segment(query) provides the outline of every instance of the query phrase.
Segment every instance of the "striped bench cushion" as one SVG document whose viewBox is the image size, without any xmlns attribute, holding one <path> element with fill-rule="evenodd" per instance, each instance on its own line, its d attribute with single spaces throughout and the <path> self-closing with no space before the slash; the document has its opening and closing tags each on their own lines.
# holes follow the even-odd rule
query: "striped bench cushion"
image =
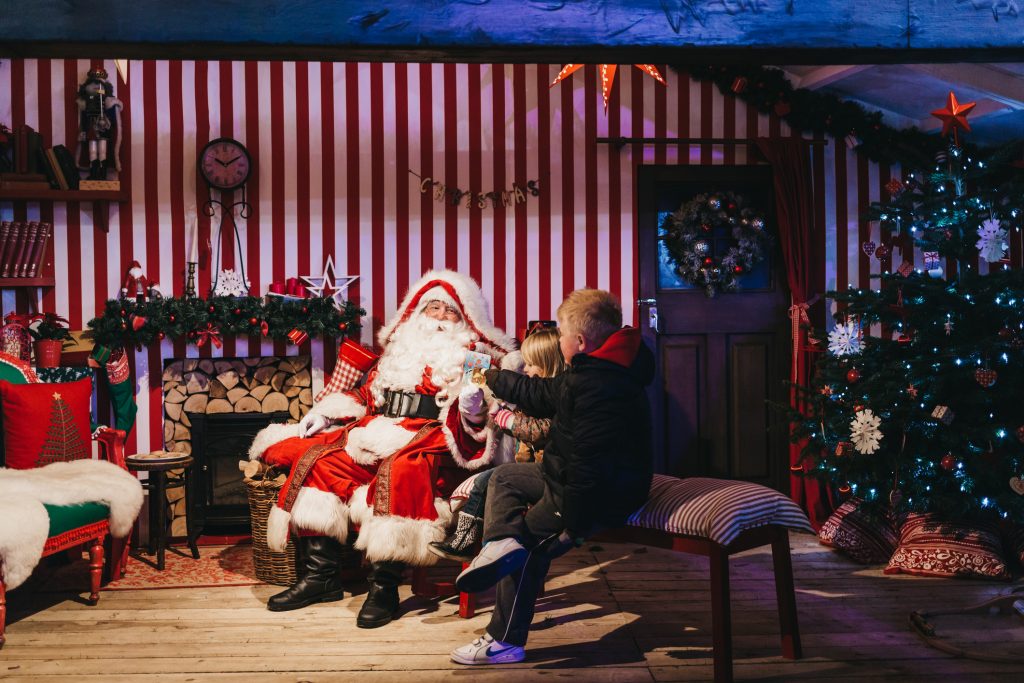
<svg viewBox="0 0 1024 683">
<path fill-rule="evenodd" d="M 815 533 L 805 514 L 791 499 L 772 489 L 748 482 L 705 478 L 679 478 L 655 474 L 648 502 L 628 519 L 627 525 L 685 535 L 707 538 L 721 545 L 728 545 L 745 530 L 766 525 L 775 525 Z"/>
</svg>

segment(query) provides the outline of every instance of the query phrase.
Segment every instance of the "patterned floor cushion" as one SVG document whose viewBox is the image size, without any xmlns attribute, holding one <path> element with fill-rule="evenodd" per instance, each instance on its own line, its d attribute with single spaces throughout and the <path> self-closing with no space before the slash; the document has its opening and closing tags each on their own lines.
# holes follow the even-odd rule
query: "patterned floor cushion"
<svg viewBox="0 0 1024 683">
<path fill-rule="evenodd" d="M 777 525 L 814 533 L 805 514 L 791 499 L 775 490 L 749 482 L 704 478 L 679 478 L 655 474 L 648 502 L 626 521 L 629 526 L 655 529 L 672 533 L 708 538 L 722 545 L 728 545 L 745 530 L 766 525 Z"/>
<path fill-rule="evenodd" d="M 943 523 L 931 514 L 912 513 L 908 515 L 900 531 L 900 542 L 883 573 L 890 574 L 902 573 L 925 576 L 952 576 L 997 579 L 1010 579 L 1011 575 L 1002 556 L 1000 535 L 996 526 L 979 523 Z"/>
<path fill-rule="evenodd" d="M 818 536 L 822 544 L 839 550 L 855 561 L 864 564 L 875 564 L 888 562 L 898 544 L 898 534 L 891 516 L 880 514 L 871 514 L 864 509 L 861 498 L 852 498 L 844 503 L 832 514 L 819 531 Z"/>
</svg>

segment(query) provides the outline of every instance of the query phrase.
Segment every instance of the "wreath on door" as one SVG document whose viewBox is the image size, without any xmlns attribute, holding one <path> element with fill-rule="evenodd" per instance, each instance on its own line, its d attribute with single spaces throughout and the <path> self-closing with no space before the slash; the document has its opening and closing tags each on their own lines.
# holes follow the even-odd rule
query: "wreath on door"
<svg viewBox="0 0 1024 683">
<path fill-rule="evenodd" d="M 772 241 L 765 231 L 765 221 L 760 212 L 748 206 L 743 196 L 732 192 L 717 192 L 696 195 L 665 218 L 659 238 L 665 244 L 671 266 L 682 279 L 696 287 L 702 287 L 709 298 L 721 292 L 734 291 L 739 288 L 738 278 L 749 271 L 763 259 Z M 716 253 L 715 244 L 721 244 L 723 232 L 732 237 L 724 253 Z"/>
</svg>

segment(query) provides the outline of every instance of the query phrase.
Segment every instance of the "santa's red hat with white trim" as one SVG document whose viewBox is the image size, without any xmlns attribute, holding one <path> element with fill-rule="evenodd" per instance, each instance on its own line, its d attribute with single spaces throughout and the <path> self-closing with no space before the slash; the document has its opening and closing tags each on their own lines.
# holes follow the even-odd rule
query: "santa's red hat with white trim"
<svg viewBox="0 0 1024 683">
<path fill-rule="evenodd" d="M 380 346 L 386 346 L 397 329 L 430 301 L 440 301 L 459 311 L 463 319 L 476 337 L 470 350 L 486 353 L 501 361 L 501 367 L 516 367 L 522 364 L 515 340 L 492 323 L 488 305 L 479 286 L 472 278 L 451 270 L 433 270 L 426 273 L 410 287 L 396 313 L 386 325 L 380 329 L 377 339 Z"/>
</svg>

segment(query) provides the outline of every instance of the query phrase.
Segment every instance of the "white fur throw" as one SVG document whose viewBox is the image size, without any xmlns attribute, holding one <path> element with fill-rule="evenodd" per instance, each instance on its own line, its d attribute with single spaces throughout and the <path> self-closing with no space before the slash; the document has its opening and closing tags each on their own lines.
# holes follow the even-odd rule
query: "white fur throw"
<svg viewBox="0 0 1024 683">
<path fill-rule="evenodd" d="M 40 560 L 49 529 L 49 519 L 43 504 L 70 505 L 94 502 L 106 505 L 111 509 L 109 521 L 112 535 L 120 538 L 128 534 L 140 510 L 143 499 L 142 485 L 132 474 L 109 462 L 98 460 L 79 460 L 51 464 L 41 468 L 25 470 L 0 468 L 0 566 L 7 591 L 15 588 L 28 578 Z"/>
</svg>

